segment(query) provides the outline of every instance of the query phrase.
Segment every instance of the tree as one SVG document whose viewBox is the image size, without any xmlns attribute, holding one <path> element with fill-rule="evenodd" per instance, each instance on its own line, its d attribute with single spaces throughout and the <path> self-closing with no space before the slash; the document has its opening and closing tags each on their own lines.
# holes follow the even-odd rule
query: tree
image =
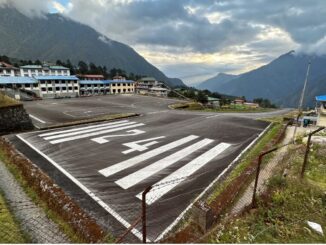
<svg viewBox="0 0 326 245">
<path fill-rule="evenodd" d="M 79 61 L 78 64 L 78 69 L 81 74 L 87 74 L 89 69 L 87 64 L 83 61 Z"/>
<path fill-rule="evenodd" d="M 197 94 L 196 99 L 198 102 L 205 104 L 208 102 L 208 99 L 205 93 L 201 91 L 200 90 Z"/>
</svg>

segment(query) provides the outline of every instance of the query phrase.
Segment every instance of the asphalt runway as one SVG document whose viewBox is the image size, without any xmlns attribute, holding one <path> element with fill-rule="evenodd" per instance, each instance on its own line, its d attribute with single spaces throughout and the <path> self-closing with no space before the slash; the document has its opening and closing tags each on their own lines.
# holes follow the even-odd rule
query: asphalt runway
<svg viewBox="0 0 326 245">
<path fill-rule="evenodd" d="M 99 113 L 111 113 L 132 112 L 143 113 L 141 117 L 129 119 L 75 126 L 51 130 L 36 131 L 9 136 L 11 140 L 18 148 L 51 177 L 85 209 L 103 225 L 107 226 L 116 236 L 121 235 L 124 230 L 138 218 L 141 212 L 141 193 L 149 186 L 153 186 L 146 199 L 148 206 L 148 240 L 153 241 L 161 239 L 182 216 L 184 212 L 193 202 L 236 158 L 269 124 L 265 122 L 252 119 L 256 117 L 271 116 L 271 114 L 217 114 L 170 110 L 166 107 L 175 101 L 141 96 L 102 96 L 104 97 L 83 98 L 68 100 L 50 100 L 25 103 L 26 110 L 47 123 L 56 123 L 85 117 L 86 112 L 93 116 L 92 112 Z M 131 231 L 136 237 L 141 238 L 141 227 L 137 226 Z M 285 112 L 279 111 L 272 114 Z"/>
</svg>

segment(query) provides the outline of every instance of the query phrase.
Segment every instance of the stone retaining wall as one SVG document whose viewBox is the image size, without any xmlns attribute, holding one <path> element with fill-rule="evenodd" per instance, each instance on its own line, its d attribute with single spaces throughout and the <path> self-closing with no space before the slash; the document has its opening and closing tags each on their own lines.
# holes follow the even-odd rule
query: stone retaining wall
<svg viewBox="0 0 326 245">
<path fill-rule="evenodd" d="M 15 105 L 9 105 L 11 106 L 0 107 L 0 135 L 3 134 L 7 134 L 11 132 L 22 130 L 29 130 L 34 128 L 31 120 L 25 110 L 22 104 L 19 104 Z"/>
</svg>

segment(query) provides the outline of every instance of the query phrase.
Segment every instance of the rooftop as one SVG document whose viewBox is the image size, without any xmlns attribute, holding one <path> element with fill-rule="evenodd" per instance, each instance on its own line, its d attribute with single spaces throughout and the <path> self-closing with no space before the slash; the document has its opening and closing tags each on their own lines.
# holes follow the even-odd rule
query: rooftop
<svg viewBox="0 0 326 245">
<path fill-rule="evenodd" d="M 138 80 L 140 81 L 155 81 L 157 80 L 153 77 L 144 77 L 140 79 Z"/>
<path fill-rule="evenodd" d="M 122 80 L 124 81 L 116 80 L 80 80 L 79 84 L 86 84 L 84 85 L 91 84 L 103 84 L 120 83 L 134 83 L 134 81 L 130 80 Z"/>
<path fill-rule="evenodd" d="M 322 101 L 322 102 L 326 101 L 326 95 L 322 95 L 320 96 L 316 96 L 316 101 Z"/>
<path fill-rule="evenodd" d="M 5 62 L 0 61 L 0 66 L 1 68 L 10 69 L 19 69 L 17 68 L 12 65 Z"/>
<path fill-rule="evenodd" d="M 104 76 L 103 75 L 93 74 L 77 74 L 78 77 L 91 78 L 104 78 Z"/>
<path fill-rule="evenodd" d="M 12 76 L 4 77 L 0 76 L 0 84 L 32 84 L 37 83 L 39 82 L 35 79 L 30 77 L 20 77 Z"/>
<path fill-rule="evenodd" d="M 69 70 L 69 68 L 61 66 L 53 66 L 43 65 L 45 66 L 37 65 L 27 65 L 23 66 L 20 66 L 20 68 L 27 69 L 44 69 L 42 68 L 57 70 Z"/>
<path fill-rule="evenodd" d="M 75 76 L 57 76 L 51 75 L 53 76 L 49 75 L 51 76 L 34 76 L 35 79 L 40 80 L 80 80 Z"/>
</svg>

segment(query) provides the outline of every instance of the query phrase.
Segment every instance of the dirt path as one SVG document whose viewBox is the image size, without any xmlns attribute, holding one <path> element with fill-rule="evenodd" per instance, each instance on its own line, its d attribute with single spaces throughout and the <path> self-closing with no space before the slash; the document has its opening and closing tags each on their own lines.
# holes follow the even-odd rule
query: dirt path
<svg viewBox="0 0 326 245">
<path fill-rule="evenodd" d="M 34 204 L 21 187 L 10 172 L 9 172 L 4 163 L 0 161 L 0 188 L 3 192 L 10 208 L 17 219 L 20 221 L 21 227 L 30 237 L 33 243 L 70 243 L 69 239 L 61 232 L 56 224 L 48 218 L 43 210 Z"/>
</svg>

